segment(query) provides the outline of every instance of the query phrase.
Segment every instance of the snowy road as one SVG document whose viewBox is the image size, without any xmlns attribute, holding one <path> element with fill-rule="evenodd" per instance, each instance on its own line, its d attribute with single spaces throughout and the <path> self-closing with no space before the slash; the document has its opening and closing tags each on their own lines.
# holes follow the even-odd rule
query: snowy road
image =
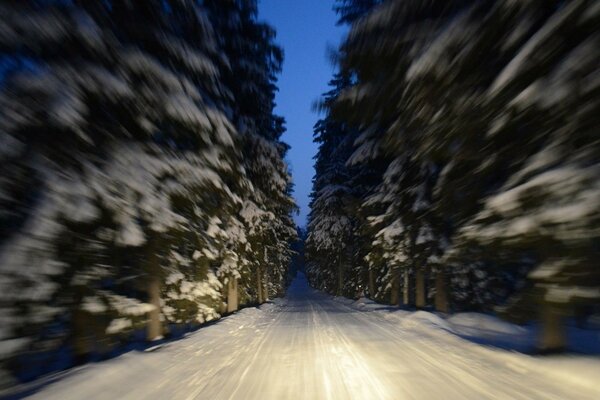
<svg viewBox="0 0 600 400">
<path fill-rule="evenodd" d="M 327 296 L 309 289 L 303 277 L 298 277 L 290 288 L 287 298 L 257 309 L 246 309 L 211 326 L 150 352 L 132 352 L 106 362 L 82 367 L 54 383 L 46 386 L 31 397 L 41 399 L 287 399 L 558 399 L 600 399 L 600 391 L 586 381 L 566 380 L 554 369 L 544 368 L 537 359 L 519 354 L 486 348 L 461 339 L 445 331 L 417 323 L 400 323 L 380 313 L 358 311 Z"/>
</svg>

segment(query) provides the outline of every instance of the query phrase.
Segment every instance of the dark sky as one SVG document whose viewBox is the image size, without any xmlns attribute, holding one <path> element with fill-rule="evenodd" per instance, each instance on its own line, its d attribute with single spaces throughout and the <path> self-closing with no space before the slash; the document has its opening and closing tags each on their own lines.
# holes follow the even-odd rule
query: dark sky
<svg viewBox="0 0 600 400">
<path fill-rule="evenodd" d="M 328 47 L 338 45 L 344 32 L 344 28 L 336 26 L 337 17 L 332 9 L 334 0 L 259 0 L 260 18 L 274 26 L 277 31 L 277 43 L 283 47 L 285 52 L 285 60 L 283 70 L 279 80 L 279 89 L 276 113 L 285 117 L 287 124 L 287 131 L 283 138 L 292 147 L 287 158 L 291 166 L 295 187 L 295 197 L 300 208 L 300 215 L 296 216 L 296 221 L 299 225 L 305 226 L 312 180 L 314 173 L 312 161 L 318 147 L 312 141 L 312 129 L 319 116 L 312 109 L 312 105 L 327 88 L 327 83 L 331 79 L 334 69 L 327 54 Z"/>
</svg>

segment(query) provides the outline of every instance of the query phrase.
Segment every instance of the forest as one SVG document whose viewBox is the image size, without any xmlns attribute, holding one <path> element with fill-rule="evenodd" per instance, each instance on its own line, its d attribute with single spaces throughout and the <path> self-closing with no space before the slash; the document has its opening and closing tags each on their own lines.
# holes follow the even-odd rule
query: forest
<svg viewBox="0 0 600 400">
<path fill-rule="evenodd" d="M 472 310 L 497 313 L 514 322 L 542 321 L 539 350 L 556 351 L 565 348 L 564 320 L 571 317 L 583 321 L 600 307 L 600 133 L 600 73 L 600 15 L 597 1 L 407 1 L 347 0 L 338 2 L 341 23 L 350 24 L 350 31 L 335 57 L 339 67 L 319 105 L 325 115 L 315 126 L 314 137 L 318 145 L 306 245 L 308 277 L 313 286 L 336 295 L 354 297 L 364 294 L 375 301 L 443 312 Z"/>
<path fill-rule="evenodd" d="M 10 380 L 10 372 L 23 380 L 56 369 L 107 356 L 121 345 L 137 340 L 154 340 L 183 327 L 193 327 L 246 305 L 259 304 L 284 292 L 291 253 L 288 243 L 296 237 L 291 177 L 284 159 L 288 146 L 280 140 L 285 121 L 274 113 L 275 77 L 282 63 L 282 49 L 275 44 L 273 28 L 257 20 L 256 1 L 68 1 L 7 1 L 0 5 L 0 87 L 0 267 L 1 354 L 3 381 Z"/>
<path fill-rule="evenodd" d="M 326 0 L 0 0 L 0 398 L 79 399 L 441 399 L 600 399 L 600 4 L 599 0 L 327 0 L 331 16 L 315 12 Z M 328 69 L 320 90 L 313 94 L 317 57 L 289 62 L 303 72 L 289 87 L 284 51 L 320 50 Z M 314 101 L 307 133 L 288 127 L 302 108 L 300 92 L 310 91 Z M 299 150 L 314 167 L 312 182 L 302 166 L 292 164 L 290 154 Z M 322 21 L 339 28 L 341 41 L 331 45 Z M 310 144 L 297 150 L 298 136 Z"/>
</svg>

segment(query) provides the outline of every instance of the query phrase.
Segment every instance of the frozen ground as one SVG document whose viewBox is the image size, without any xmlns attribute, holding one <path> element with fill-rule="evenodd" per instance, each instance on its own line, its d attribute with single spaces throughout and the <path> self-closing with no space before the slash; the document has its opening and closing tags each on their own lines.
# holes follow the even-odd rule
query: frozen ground
<svg viewBox="0 0 600 400">
<path fill-rule="evenodd" d="M 366 301 L 352 302 L 332 298 L 309 288 L 301 274 L 292 285 L 286 298 L 263 306 L 259 309 L 246 309 L 215 324 L 199 330 L 183 339 L 146 352 L 131 352 L 109 361 L 85 366 L 67 373 L 30 395 L 37 399 L 215 399 L 362 399 L 557 399 L 600 399 L 600 358 L 570 356 L 538 358 L 480 345 L 456 335 L 456 329 L 474 329 L 480 324 L 474 316 L 459 315 L 455 320 L 443 320 L 431 313 L 393 311 Z M 488 323 L 493 331 L 515 334 L 514 326 Z"/>
</svg>

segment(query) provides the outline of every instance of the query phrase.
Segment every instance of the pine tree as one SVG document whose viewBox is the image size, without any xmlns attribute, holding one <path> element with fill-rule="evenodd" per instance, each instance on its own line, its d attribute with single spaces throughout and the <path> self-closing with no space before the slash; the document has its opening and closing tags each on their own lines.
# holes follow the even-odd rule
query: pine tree
<svg viewBox="0 0 600 400">
<path fill-rule="evenodd" d="M 253 299 L 260 304 L 269 297 L 283 292 L 287 267 L 290 261 L 289 245 L 295 236 L 295 229 L 290 214 L 296 208 L 290 195 L 291 181 L 284 158 L 288 148 L 280 139 L 284 129 L 282 118 L 274 114 L 276 73 L 280 72 L 283 56 L 282 50 L 274 44 L 275 33 L 271 27 L 257 21 L 257 3 L 252 0 L 238 1 L 210 1 L 204 2 L 221 34 L 221 46 L 230 60 L 229 67 L 223 70 L 223 78 L 232 96 L 228 105 L 232 112 L 234 122 L 241 137 L 244 170 L 253 185 L 243 197 L 244 204 L 240 212 L 240 219 L 245 223 L 249 242 L 247 254 L 250 269 L 245 280 L 248 292 L 255 294 Z"/>
<path fill-rule="evenodd" d="M 313 191 L 311 195 L 311 211 L 309 215 L 307 241 L 306 245 L 309 279 L 313 281 L 318 280 L 323 288 L 329 287 L 329 291 L 341 295 L 345 292 L 350 255 L 351 250 L 349 246 L 353 232 L 353 222 L 347 213 L 351 200 L 351 189 L 348 184 L 350 176 L 349 171 L 345 164 L 350 152 L 349 132 L 344 129 L 344 125 L 334 120 L 332 116 L 328 115 L 314 126 L 314 141 L 320 144 L 319 152 L 316 157 L 315 168 L 316 174 L 313 180 Z M 349 83 L 348 78 L 340 75 L 334 78 L 330 83 L 332 90 L 325 95 L 323 102 L 325 108 L 329 105 L 338 97 L 341 90 Z M 316 278 L 322 276 L 327 278 Z"/>
<path fill-rule="evenodd" d="M 218 317 L 224 311 L 234 311 L 247 288 L 238 288 L 238 280 L 253 274 L 251 253 L 259 254 L 270 283 L 264 285 L 265 297 L 282 293 L 290 255 L 289 242 L 293 237 L 291 179 L 283 160 L 287 146 L 278 140 L 283 130 L 283 120 L 273 114 L 275 79 L 282 58 L 279 50 L 272 44 L 274 33 L 269 26 L 257 23 L 255 2 L 240 2 L 235 10 L 243 17 L 244 29 L 229 29 L 216 14 L 232 12 L 223 1 L 210 6 L 193 1 L 151 1 L 140 3 L 116 0 L 103 2 L 74 2 L 50 1 L 37 4 L 13 2 L 1 6 L 1 12 L 12 17 L 1 23 L 0 56 L 6 63 L 1 94 L 2 164 L 7 172 L 2 178 L 0 254 L 4 286 L 23 289 L 5 291 L 1 300 L 6 323 L 1 338 L 9 351 L 1 356 L 4 360 L 26 345 L 35 353 L 50 325 L 60 324 L 62 338 L 81 361 L 93 353 L 106 352 L 136 328 L 146 328 L 149 341 L 168 333 L 169 324 L 198 324 Z M 244 211 L 251 200 L 259 201 L 266 233 L 251 249 L 253 222 L 244 218 Z M 259 49 L 245 60 L 235 57 L 249 49 Z M 266 100 L 254 107 L 257 92 Z M 257 144 L 250 153 L 245 146 L 250 142 Z M 227 47 L 232 43 L 243 43 L 243 47 Z"/>
<path fill-rule="evenodd" d="M 561 319 L 575 314 L 579 307 L 594 304 L 600 296 L 600 278 L 593 265 L 598 255 L 598 236 L 594 227 L 598 225 L 600 205 L 597 178 L 600 171 L 598 163 L 600 148 L 592 127 L 597 125 L 598 92 L 596 87 L 589 83 L 598 72 L 598 15 L 589 11 L 594 7 L 590 2 L 578 1 L 565 5 L 552 2 L 542 10 L 528 6 L 514 7 L 515 25 L 528 21 L 531 27 L 510 60 L 505 63 L 486 93 L 495 110 L 494 119 L 488 129 L 489 141 L 512 144 L 495 148 L 492 155 L 501 160 L 518 146 L 517 163 L 513 152 L 507 178 L 497 190 L 484 199 L 484 206 L 460 232 L 466 243 L 474 242 L 498 254 L 499 261 L 508 263 L 527 256 L 534 262 L 528 277 L 533 286 L 514 295 L 507 311 L 515 316 L 532 309 L 538 313 L 543 328 L 539 344 L 540 350 L 551 351 L 566 347 L 566 340 Z M 516 138 L 522 126 L 527 128 L 528 136 Z"/>
<path fill-rule="evenodd" d="M 597 144 L 590 130 L 597 122 L 592 110 L 597 108 L 597 93 L 589 78 L 597 72 L 597 15 L 590 1 L 534 3 L 455 1 L 388 1 L 358 16 L 352 14 L 365 3 L 357 1 L 342 2 L 340 9 L 352 28 L 339 53 L 341 71 L 354 79 L 337 97 L 332 109 L 337 121 L 360 132 L 349 165 L 365 165 L 365 161 L 381 160 L 386 170 L 380 183 L 347 218 L 366 212 L 369 227 L 362 230 L 372 239 L 366 258 L 377 277 L 369 281 L 382 283 L 380 298 L 397 303 L 400 271 L 415 272 L 417 306 L 425 306 L 424 288 L 428 276 L 435 278 L 436 308 L 447 311 L 445 296 L 450 293 L 454 306 L 489 310 L 513 295 L 508 314 L 527 319 L 538 313 L 546 328 L 539 346 L 547 350 L 565 345 L 558 320 L 594 302 L 599 282 L 589 263 L 597 255 L 595 230 L 598 205 L 592 176 L 597 176 Z M 522 282 L 528 272 L 529 284 Z M 448 292 L 447 282 L 455 283 Z"/>
</svg>

